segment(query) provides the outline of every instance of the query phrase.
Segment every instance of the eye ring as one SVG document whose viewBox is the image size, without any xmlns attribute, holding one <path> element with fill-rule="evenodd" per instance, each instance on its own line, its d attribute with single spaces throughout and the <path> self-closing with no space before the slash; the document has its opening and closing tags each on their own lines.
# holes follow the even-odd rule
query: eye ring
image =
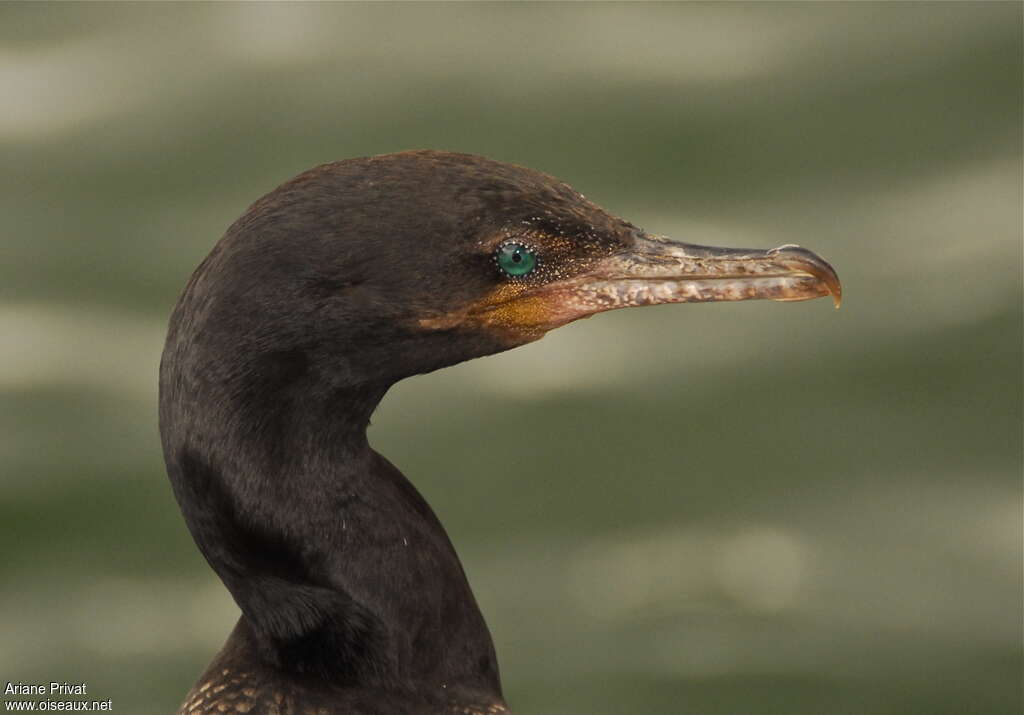
<svg viewBox="0 0 1024 715">
<path fill-rule="evenodd" d="M 534 272 L 539 262 L 536 250 L 530 245 L 517 241 L 506 241 L 499 245 L 494 254 L 494 261 L 503 274 L 511 278 L 522 278 Z"/>
</svg>

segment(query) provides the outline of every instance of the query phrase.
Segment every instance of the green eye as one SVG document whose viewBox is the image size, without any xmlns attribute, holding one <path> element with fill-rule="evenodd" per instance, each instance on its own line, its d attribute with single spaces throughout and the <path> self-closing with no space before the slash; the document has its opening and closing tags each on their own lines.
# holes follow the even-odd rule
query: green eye
<svg viewBox="0 0 1024 715">
<path fill-rule="evenodd" d="M 536 252 L 531 248 L 523 244 L 510 242 L 501 245 L 498 249 L 495 256 L 496 263 L 503 272 L 512 277 L 523 277 L 533 271 L 537 263 Z"/>
</svg>

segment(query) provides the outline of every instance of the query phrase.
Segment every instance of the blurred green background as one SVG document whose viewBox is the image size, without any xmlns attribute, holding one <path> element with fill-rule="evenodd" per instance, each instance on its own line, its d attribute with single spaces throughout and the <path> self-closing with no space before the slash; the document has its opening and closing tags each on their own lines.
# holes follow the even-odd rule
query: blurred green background
<svg viewBox="0 0 1024 715">
<path fill-rule="evenodd" d="M 119 713 L 171 713 L 227 635 L 238 611 L 192 544 L 164 476 L 155 419 L 156 372 L 167 314 L 193 268 L 249 202 L 301 170 L 328 160 L 415 148 L 470 151 L 548 171 L 647 230 L 698 243 L 768 247 L 793 241 L 817 250 L 839 269 L 847 299 L 838 313 L 826 301 L 672 306 L 612 313 L 570 326 L 529 347 L 407 381 L 391 391 L 375 417 L 370 440 L 418 485 L 449 529 L 495 636 L 508 700 L 522 715 L 651 714 L 1021 713 L 1022 4 L 792 4 L 655 5 L 0 4 L 0 682 L 83 681 Z"/>
</svg>

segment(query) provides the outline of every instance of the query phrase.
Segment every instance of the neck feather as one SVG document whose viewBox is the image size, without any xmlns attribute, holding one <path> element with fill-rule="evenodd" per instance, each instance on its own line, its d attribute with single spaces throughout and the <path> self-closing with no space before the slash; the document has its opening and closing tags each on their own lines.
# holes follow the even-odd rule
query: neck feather
<svg viewBox="0 0 1024 715">
<path fill-rule="evenodd" d="M 248 370 L 249 380 L 217 384 L 176 369 L 165 359 L 161 384 L 161 428 L 168 471 L 185 518 L 199 548 L 231 592 L 258 644 L 256 658 L 281 671 L 316 675 L 339 686 L 445 687 L 459 685 L 501 694 L 491 638 L 448 537 L 426 502 L 396 468 L 369 447 L 366 436 L 367 421 L 388 386 L 330 386 L 312 381 L 300 355 L 274 356 L 270 369 Z"/>
</svg>

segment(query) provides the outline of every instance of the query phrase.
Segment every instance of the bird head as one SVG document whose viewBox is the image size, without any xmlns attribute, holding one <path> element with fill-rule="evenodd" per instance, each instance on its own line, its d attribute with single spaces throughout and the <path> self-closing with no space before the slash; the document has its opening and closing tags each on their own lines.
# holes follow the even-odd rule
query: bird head
<svg viewBox="0 0 1024 715">
<path fill-rule="evenodd" d="M 595 205 L 566 184 L 540 172 L 465 154 L 418 151 L 336 162 L 307 171 L 261 198 L 233 225 L 193 279 L 183 300 L 191 303 L 190 319 L 215 327 L 221 336 L 209 338 L 243 351 L 302 354 L 327 370 L 330 364 L 346 373 L 339 380 L 387 382 L 534 341 L 561 325 L 608 310 L 666 303 L 765 299 L 795 301 L 831 295 L 838 307 L 841 287 L 835 271 L 816 254 L 793 245 L 768 250 L 711 248 L 651 235 Z"/>
<path fill-rule="evenodd" d="M 414 152 L 329 163 L 304 173 L 259 199 L 233 224 L 191 278 L 172 315 L 161 367 L 160 423 L 168 474 L 196 542 L 237 600 L 269 662 L 301 672 L 367 678 L 402 671 L 384 644 L 390 631 L 379 622 L 378 610 L 396 621 L 429 622 L 438 610 L 410 587 L 377 599 L 374 612 L 361 607 L 346 590 L 379 578 L 377 566 L 352 566 L 352 539 L 379 538 L 345 531 L 345 520 L 363 514 L 379 535 L 396 526 L 372 521 L 402 501 L 410 508 L 397 515 L 414 534 L 431 531 L 417 522 L 427 508 L 396 482 L 396 472 L 370 450 L 365 434 L 370 415 L 389 386 L 402 378 L 527 343 L 562 325 L 606 310 L 662 303 L 750 299 L 801 300 L 830 294 L 839 302 L 839 283 L 834 271 L 813 253 L 791 246 L 766 251 L 706 248 L 653 236 L 599 208 L 565 184 L 545 174 L 468 155 Z M 448 564 L 448 583 L 458 582 L 462 573 L 442 531 L 423 552 L 406 550 L 386 574 L 422 586 L 420 563 Z M 489 638 L 469 597 L 456 610 L 467 614 L 469 638 L 484 664 L 475 677 L 492 691 L 499 687 Z M 413 670 L 435 669 L 437 654 L 426 653 Z"/>
</svg>

